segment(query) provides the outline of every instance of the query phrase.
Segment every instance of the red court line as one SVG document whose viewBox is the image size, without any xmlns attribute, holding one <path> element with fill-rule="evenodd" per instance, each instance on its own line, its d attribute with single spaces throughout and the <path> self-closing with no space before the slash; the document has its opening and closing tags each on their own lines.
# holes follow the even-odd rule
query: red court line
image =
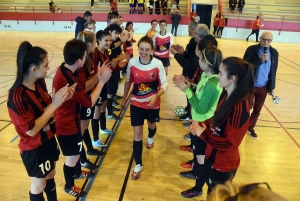
<svg viewBox="0 0 300 201">
<path fill-rule="evenodd" d="M 271 115 L 275 120 L 281 127 L 285 132 L 297 146 L 300 150 L 300 146 L 299 144 L 288 131 L 276 117 L 268 108 L 268 107 L 264 105 L 264 106 L 266 109 Z"/>
</svg>

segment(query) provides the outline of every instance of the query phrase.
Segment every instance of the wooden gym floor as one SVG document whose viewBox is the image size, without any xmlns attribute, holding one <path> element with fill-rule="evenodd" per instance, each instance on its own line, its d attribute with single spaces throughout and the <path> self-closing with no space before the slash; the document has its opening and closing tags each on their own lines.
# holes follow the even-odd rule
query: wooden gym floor
<svg viewBox="0 0 300 201">
<path fill-rule="evenodd" d="M 139 180 L 135 181 L 130 178 L 130 174 L 134 165 L 132 158 L 132 151 L 133 131 L 130 125 L 129 109 L 124 112 L 122 121 L 116 122 L 107 119 L 109 128 L 117 130 L 116 136 L 101 135 L 102 140 L 107 140 L 110 146 L 105 157 L 99 159 L 95 157 L 89 157 L 91 161 L 95 162 L 101 166 L 96 178 L 88 181 L 80 180 L 75 183 L 80 186 L 84 186 L 88 192 L 88 196 L 81 200 L 94 201 L 115 201 L 119 200 L 130 201 L 136 201 L 187 200 L 181 197 L 180 192 L 193 186 L 195 181 L 179 177 L 179 172 L 184 170 L 179 164 L 192 158 L 192 154 L 179 150 L 179 146 L 190 143 L 182 138 L 189 131 L 182 127 L 182 122 L 177 119 L 173 111 L 175 107 L 186 103 L 185 97 L 179 89 L 175 88 L 172 82 L 172 76 L 181 73 L 181 67 L 172 59 L 168 77 L 169 84 L 168 91 L 163 97 L 161 112 L 161 120 L 158 124 L 158 130 L 155 140 L 155 149 L 147 150 L 144 146 L 143 155 L 144 169 Z M 300 45 L 281 43 L 276 43 L 276 34 L 272 45 L 279 51 L 280 57 L 275 94 L 281 98 L 281 103 L 274 106 L 269 95 L 266 100 L 257 124 L 256 130 L 258 134 L 258 140 L 254 140 L 247 134 L 240 147 L 241 163 L 234 181 L 241 184 L 255 182 L 268 182 L 273 190 L 292 201 L 299 200 L 300 194 L 300 113 L 300 86 L 299 82 L 300 76 Z M 62 49 L 66 41 L 73 37 L 73 33 L 19 32 L 0 32 L 0 135 L 2 139 L 0 143 L 0 201 L 19 201 L 28 200 L 28 192 L 30 188 L 30 180 L 27 175 L 19 154 L 18 143 L 18 136 L 11 122 L 6 108 L 7 92 L 14 81 L 16 70 L 16 54 L 19 44 L 26 39 L 33 44 L 45 48 L 48 52 L 50 64 L 49 76 L 46 80 L 50 93 L 52 86 L 52 80 L 56 69 L 63 60 Z M 242 57 L 246 48 L 254 43 L 245 41 L 218 39 L 220 48 L 225 57 L 232 56 Z M 57 164 L 55 180 L 56 178 L 58 197 L 60 201 L 73 201 L 76 199 L 63 192 L 64 180 L 62 169 L 64 158 L 62 154 Z M 175 37 L 175 43 L 185 45 L 189 42 L 189 37 Z M 204 195 L 191 200 L 205 200 L 206 192 Z M 120 85 L 119 94 L 123 93 L 124 80 Z M 144 144 L 146 143 L 147 135 L 145 131 Z M 134 47 L 136 57 L 138 47 Z M 138 40 L 141 35 L 135 36 Z M 143 130 L 147 131 L 146 125 Z M 204 192 L 208 189 L 204 187 Z"/>
</svg>

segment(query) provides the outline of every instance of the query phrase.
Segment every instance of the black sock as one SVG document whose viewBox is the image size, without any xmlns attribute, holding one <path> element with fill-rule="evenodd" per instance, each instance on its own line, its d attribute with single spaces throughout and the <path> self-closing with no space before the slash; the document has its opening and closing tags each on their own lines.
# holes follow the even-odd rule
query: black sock
<svg viewBox="0 0 300 201">
<path fill-rule="evenodd" d="M 155 134 L 157 129 L 156 130 L 156 126 L 154 129 L 150 129 L 148 126 L 148 138 L 153 138 Z"/>
<path fill-rule="evenodd" d="M 101 112 L 100 117 L 100 124 L 101 130 L 106 130 L 106 112 Z"/>
<path fill-rule="evenodd" d="M 56 185 L 55 182 L 54 178 L 50 179 L 49 178 L 46 182 L 46 186 L 44 190 L 45 194 L 46 193 L 48 201 L 57 201 Z"/>
<path fill-rule="evenodd" d="M 30 201 L 45 201 L 44 197 L 43 196 L 43 192 L 42 192 L 39 194 L 32 194 L 30 191 L 29 193 Z"/>
<path fill-rule="evenodd" d="M 140 141 L 134 141 L 133 144 L 133 152 L 136 164 L 140 164 L 142 167 L 142 155 L 143 147 L 142 140 Z"/>
<path fill-rule="evenodd" d="M 80 153 L 80 162 L 83 163 L 87 162 L 87 159 L 85 149 L 83 145 Z"/>
<path fill-rule="evenodd" d="M 196 168 L 198 172 L 198 176 L 197 174 L 195 189 L 199 192 L 203 191 L 202 190 L 203 185 L 204 186 L 206 178 L 205 169 L 206 168 L 204 164 L 199 164 L 197 160 L 195 161 L 194 162 L 194 166 L 196 165 Z M 192 168 L 194 169 L 194 167 Z"/>
<path fill-rule="evenodd" d="M 79 161 L 79 159 L 77 163 L 76 162 L 75 171 L 75 175 L 81 175 L 82 171 L 81 170 L 81 165 Z"/>
<path fill-rule="evenodd" d="M 99 139 L 99 120 L 97 119 L 92 119 L 91 123 L 92 127 L 93 137 L 94 141 L 100 140 Z"/>
<path fill-rule="evenodd" d="M 89 131 L 87 128 L 84 132 L 83 137 L 82 137 L 84 142 L 86 146 L 88 151 L 90 152 L 94 151 L 94 149 L 92 143 L 92 142 Z"/>
<path fill-rule="evenodd" d="M 63 171 L 64 171 L 65 183 L 66 181 L 65 188 L 67 189 L 71 189 L 74 185 L 74 180 L 75 172 L 76 168 L 74 167 L 70 167 L 64 164 Z"/>
<path fill-rule="evenodd" d="M 107 98 L 107 109 L 109 117 L 111 114 L 112 116 L 112 109 L 113 105 L 112 107 L 113 102 L 113 98 Z"/>
</svg>

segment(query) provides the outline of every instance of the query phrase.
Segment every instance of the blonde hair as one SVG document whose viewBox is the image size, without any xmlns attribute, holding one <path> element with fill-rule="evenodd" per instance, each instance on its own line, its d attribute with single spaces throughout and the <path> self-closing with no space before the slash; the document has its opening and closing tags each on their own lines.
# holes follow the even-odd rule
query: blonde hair
<svg viewBox="0 0 300 201">
<path fill-rule="evenodd" d="M 244 185 L 240 186 L 229 181 L 224 184 L 220 184 L 215 187 L 212 192 L 209 196 L 208 201 L 287 201 L 286 199 L 275 193 L 270 189 L 267 189 L 269 188 L 268 184 L 266 183 L 259 183 Z M 263 184 L 267 184 L 268 188 L 264 187 Z"/>
<path fill-rule="evenodd" d="M 92 32 L 86 32 L 82 31 L 84 32 L 80 32 L 77 37 L 77 40 L 79 40 L 86 43 L 87 46 L 88 44 L 89 43 L 95 43 L 96 38 L 94 33 Z M 86 49 L 87 56 L 86 59 L 85 64 L 84 66 L 87 71 L 90 72 L 92 71 L 91 60 L 90 55 L 89 57 L 89 53 Z"/>
<path fill-rule="evenodd" d="M 94 25 L 97 23 L 92 19 L 88 19 L 86 23 L 85 21 L 84 28 L 87 28 L 89 24 L 90 26 L 91 24 Z"/>
</svg>

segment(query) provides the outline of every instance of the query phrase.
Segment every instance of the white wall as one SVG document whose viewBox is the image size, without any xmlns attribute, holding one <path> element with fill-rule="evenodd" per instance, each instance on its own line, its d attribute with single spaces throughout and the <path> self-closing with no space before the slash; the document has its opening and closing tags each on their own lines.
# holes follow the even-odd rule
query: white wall
<svg viewBox="0 0 300 201">
<path fill-rule="evenodd" d="M 70 21 L 55 21 L 53 26 L 53 21 L 37 21 L 35 26 L 34 21 L 19 21 L 19 25 L 16 20 L 2 20 L 0 26 L 0 30 L 5 31 L 44 31 L 65 32 L 63 31 L 69 32 L 73 32 L 75 33 L 76 22 L 73 22 L 73 26 Z M 134 23 L 134 25 L 135 33 L 140 34 L 146 34 L 146 33 L 151 27 L 149 23 Z M 180 35 L 187 36 L 188 36 L 188 25 L 179 25 L 177 33 L 177 35 L 182 36 Z M 96 27 L 97 31 L 106 28 L 106 22 L 96 22 Z M 171 25 L 168 25 L 167 29 L 171 32 Z M 127 22 L 124 22 L 124 27 L 126 23 Z M 6 26 L 11 26 L 9 27 L 4 27 Z"/>
<path fill-rule="evenodd" d="M 37 21 L 36 24 L 32 21 L 19 21 L 19 25 L 15 20 L 10 21 L 2 20 L 0 26 L 0 30 L 5 31 L 52 31 L 63 32 L 63 31 L 75 33 L 75 27 L 77 23 L 73 22 L 73 26 L 70 21 L 58 21 L 54 22 L 46 21 Z M 282 32 L 279 36 L 279 31 L 272 31 L 275 41 L 280 42 L 300 43 L 300 36 L 299 32 Z M 251 33 L 251 29 L 245 29 L 239 28 L 237 33 L 235 28 L 226 28 L 223 30 L 223 34 L 222 38 L 237 39 L 245 40 L 246 37 Z M 135 33 L 140 34 L 145 34 L 150 27 L 148 23 L 134 23 Z M 184 36 L 188 36 L 188 25 L 179 25 L 177 35 L 179 36 L 183 35 Z M 96 26 L 98 30 L 106 28 L 106 22 L 97 22 Z M 250 40 L 255 40 L 255 36 L 253 34 L 250 38 Z M 171 25 L 168 25 L 168 31 L 172 30 L 171 29 Z M 261 30 L 260 33 L 261 33 L 267 30 Z M 9 26 L 11 27 L 4 27 Z"/>
</svg>

